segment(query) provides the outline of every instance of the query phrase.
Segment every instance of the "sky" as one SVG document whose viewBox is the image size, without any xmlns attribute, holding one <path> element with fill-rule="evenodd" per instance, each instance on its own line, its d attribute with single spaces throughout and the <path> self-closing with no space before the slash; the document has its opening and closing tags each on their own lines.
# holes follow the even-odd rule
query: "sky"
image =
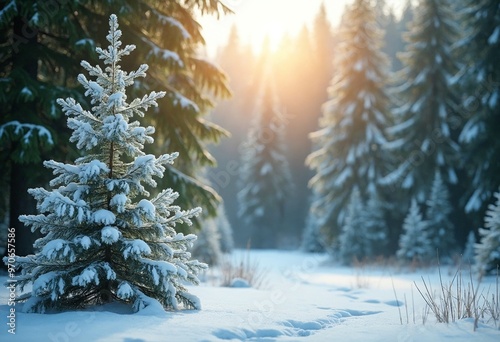
<svg viewBox="0 0 500 342">
<path fill-rule="evenodd" d="M 211 56 L 215 55 L 218 47 L 225 45 L 232 25 L 236 23 L 242 43 L 251 45 L 256 52 L 260 46 L 266 36 L 270 38 L 271 47 L 276 47 L 285 33 L 296 35 L 305 23 L 310 29 L 322 3 L 325 3 L 327 14 L 332 25 L 336 26 L 339 22 L 346 4 L 351 3 L 353 0 L 221 0 L 233 10 L 234 14 L 223 16 L 219 19 L 212 17 L 204 17 L 200 19 L 205 39 L 207 43 L 207 53 Z M 386 0 L 387 4 L 394 8 L 396 13 L 400 13 L 406 1 L 400 0 Z"/>
</svg>

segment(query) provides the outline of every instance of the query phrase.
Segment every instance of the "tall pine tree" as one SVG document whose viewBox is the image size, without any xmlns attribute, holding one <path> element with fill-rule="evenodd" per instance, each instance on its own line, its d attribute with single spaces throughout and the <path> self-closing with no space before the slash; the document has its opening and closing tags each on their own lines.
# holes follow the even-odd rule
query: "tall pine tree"
<svg viewBox="0 0 500 342">
<path fill-rule="evenodd" d="M 458 69 L 453 52 L 453 44 L 458 37 L 459 29 L 456 19 L 448 0 L 423 0 L 415 11 L 414 18 L 407 37 L 408 43 L 405 51 L 401 56 L 404 67 L 396 77 L 406 81 L 394 90 L 394 97 L 402 100 L 395 112 L 396 124 L 387 130 L 395 139 L 386 147 L 393 151 L 397 166 L 381 180 L 383 184 L 389 184 L 395 188 L 407 189 L 422 204 L 430 192 L 435 169 L 439 170 L 446 185 L 457 183 L 457 159 L 459 148 L 452 131 L 455 127 L 452 124 L 455 117 L 459 101 L 454 82 Z"/>
<path fill-rule="evenodd" d="M 58 96 L 71 96 L 85 104 L 83 94 L 73 89 L 81 54 L 90 52 L 91 43 L 84 31 L 81 22 L 90 22 L 88 13 L 80 11 L 82 5 L 80 1 L 69 0 L 63 3 L 37 0 L 19 1 L 14 0 L 3 3 L 0 13 L 0 106 L 3 110 L 0 119 L 0 186 L 9 195 L 0 197 L 0 217 L 10 217 L 9 226 L 17 230 L 16 247 L 19 253 L 27 254 L 31 252 L 35 236 L 28 231 L 24 231 L 22 223 L 18 221 L 19 214 L 35 213 L 36 202 L 26 193 L 28 188 L 46 183 L 51 176 L 39 162 L 50 155 L 65 159 L 75 156 L 74 150 L 59 141 L 66 141 L 70 134 L 61 119 L 62 113 L 55 101 Z M 78 17 L 72 14 L 79 12 Z"/>
<path fill-rule="evenodd" d="M 500 142 L 498 138 L 498 127 L 500 127 L 500 64 L 497 57 L 500 46 L 500 2 L 496 0 L 484 0 L 478 1 L 466 0 L 464 18 L 469 33 L 461 43 L 466 61 L 466 70 L 462 80 L 464 97 L 462 114 L 466 122 L 460 135 L 460 141 L 464 150 L 462 162 L 470 178 L 469 185 L 465 192 L 465 210 L 470 214 L 476 213 L 476 224 L 482 217 L 493 197 L 493 191 L 500 186 Z"/>
<path fill-rule="evenodd" d="M 285 156 L 284 133 L 285 126 L 282 115 L 278 109 L 274 86 L 269 72 L 262 80 L 261 91 L 255 113 L 254 121 L 242 150 L 241 183 L 241 189 L 238 194 L 239 216 L 245 223 L 251 233 L 251 247 L 264 248 L 276 247 L 278 234 L 283 228 L 281 223 L 285 216 L 285 209 L 291 189 L 292 182 L 288 162 Z"/>
<path fill-rule="evenodd" d="M 343 18 L 343 23 L 339 37 L 339 50 L 334 63 L 337 71 L 329 88 L 330 100 L 323 106 L 323 115 L 320 121 L 321 130 L 311 134 L 312 143 L 320 148 L 309 155 L 306 162 L 315 173 L 309 184 L 315 194 L 311 209 L 315 224 L 325 229 L 330 239 L 335 239 L 346 216 L 346 205 L 354 187 L 358 187 L 363 199 L 380 191 L 377 181 L 386 171 L 386 154 L 381 148 L 387 141 L 383 130 L 389 123 L 388 107 L 389 103 L 385 89 L 387 66 L 387 58 L 381 51 L 382 35 L 377 26 L 374 9 L 370 1 L 357 0 L 347 10 Z"/>
<path fill-rule="evenodd" d="M 157 100 L 165 96 L 165 92 L 153 92 L 128 103 L 125 89 L 135 84 L 137 78 L 146 76 L 148 65 L 142 64 L 136 71 L 126 72 L 120 68 L 121 59 L 135 49 L 134 45 L 121 46 L 121 34 L 115 14 L 110 16 L 107 49 L 96 48 L 96 52 L 104 62 L 105 68 L 91 66 L 86 60 L 80 63 L 95 80 L 89 80 L 81 73 L 77 80 L 86 90 L 85 94 L 91 98 L 92 109 L 88 112 L 73 98 L 57 99 L 68 118 L 68 127 L 73 130 L 71 140 L 85 153 L 71 165 L 51 160 L 43 164 L 53 170 L 55 177 L 50 183 L 52 191 L 41 188 L 30 189 L 30 193 L 37 201 L 40 214 L 20 216 L 21 221 L 46 235 L 35 242 L 36 254 L 15 258 L 15 265 L 23 270 L 15 284 L 21 291 L 29 284 L 32 288 L 17 299 L 26 302 L 23 309 L 29 312 L 45 312 L 49 310 L 71 309 L 113 301 L 125 302 L 139 310 L 158 301 L 167 309 L 177 309 L 180 303 L 189 308 L 200 308 L 199 300 L 187 292 L 185 282 L 198 283 L 197 272 L 207 266 L 191 259 L 188 250 L 197 236 L 177 234 L 174 229 L 177 223 L 191 224 L 190 218 L 199 214 L 200 208 L 184 211 L 173 204 L 179 194 L 168 188 L 152 198 L 144 186 L 156 187 L 155 177 L 162 178 L 166 168 L 179 153 L 165 154 L 157 158 L 142 151 L 145 143 L 152 143 L 153 126 L 143 127 L 135 118 L 144 116 L 144 110 L 157 105 Z"/>
</svg>

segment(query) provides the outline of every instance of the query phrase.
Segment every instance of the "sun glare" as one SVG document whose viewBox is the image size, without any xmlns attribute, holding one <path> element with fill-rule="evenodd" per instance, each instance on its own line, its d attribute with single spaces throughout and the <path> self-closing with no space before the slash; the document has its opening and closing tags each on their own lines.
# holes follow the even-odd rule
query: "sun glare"
<svg viewBox="0 0 500 342">
<path fill-rule="evenodd" d="M 296 36 L 305 24 L 311 29 L 313 20 L 318 13 L 320 6 L 324 1 L 329 18 L 333 25 L 337 25 L 345 5 L 349 0 L 332 1 L 316 0 L 234 0 L 230 1 L 234 14 L 224 17 L 220 20 L 211 20 L 207 18 L 200 18 L 208 42 L 213 46 L 223 46 L 226 42 L 232 25 L 237 25 L 242 44 L 249 44 L 257 54 L 261 51 L 263 42 L 268 38 L 271 50 L 277 50 L 285 35 Z"/>
<path fill-rule="evenodd" d="M 262 44 L 268 37 L 271 50 L 277 50 L 285 35 L 296 36 L 305 25 L 312 30 L 312 24 L 319 10 L 320 5 L 324 2 L 327 7 L 327 12 L 332 22 L 336 23 L 340 17 L 346 1 L 335 1 L 330 3 L 323 0 L 302 0 L 298 1 L 282 0 L 254 0 L 250 1 L 243 1 L 240 7 L 236 8 L 236 23 L 241 32 L 242 37 L 247 36 L 251 36 L 251 42 L 249 42 L 255 51 L 258 52 L 262 49 Z M 262 6 L 255 6 L 260 2 Z"/>
</svg>

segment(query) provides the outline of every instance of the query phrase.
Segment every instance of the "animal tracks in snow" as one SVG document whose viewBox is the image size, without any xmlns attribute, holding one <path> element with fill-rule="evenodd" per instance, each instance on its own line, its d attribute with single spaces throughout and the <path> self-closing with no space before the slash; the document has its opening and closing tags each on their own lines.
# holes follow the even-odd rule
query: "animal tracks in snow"
<svg viewBox="0 0 500 342">
<path fill-rule="evenodd" d="M 281 336 L 296 337 L 304 337 L 309 336 L 321 330 L 331 328 L 339 324 L 345 319 L 352 317 L 377 314 L 380 311 L 363 311 L 347 309 L 343 310 L 336 310 L 326 307 L 319 307 L 319 309 L 332 311 L 332 313 L 321 319 L 307 321 L 293 320 L 291 319 L 280 322 L 276 322 L 277 328 L 249 329 L 242 328 L 230 329 L 219 329 L 213 332 L 213 335 L 219 339 L 226 340 L 241 340 L 239 341 L 255 340 L 262 341 L 267 339 L 272 340 Z"/>
</svg>

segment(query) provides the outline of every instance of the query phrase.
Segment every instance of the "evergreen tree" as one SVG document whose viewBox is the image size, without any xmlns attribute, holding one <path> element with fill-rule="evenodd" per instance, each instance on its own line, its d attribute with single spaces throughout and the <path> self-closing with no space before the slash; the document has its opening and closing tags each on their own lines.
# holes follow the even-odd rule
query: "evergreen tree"
<svg viewBox="0 0 500 342">
<path fill-rule="evenodd" d="M 315 59 L 314 63 L 315 65 L 314 70 L 316 83 L 317 83 L 316 95 L 319 104 L 324 103 L 328 98 L 327 89 L 333 75 L 333 64 L 332 62 L 334 55 L 336 40 L 333 34 L 324 3 L 322 3 L 313 23 L 312 34 L 312 47 Z M 317 107 L 318 113 L 320 112 L 320 107 Z"/>
<path fill-rule="evenodd" d="M 413 199 L 408 213 L 404 221 L 403 228 L 403 233 L 400 237 L 399 248 L 396 254 L 397 257 L 408 261 L 412 261 L 425 262 L 430 260 L 435 254 L 435 252 L 432 248 L 431 242 L 427 232 L 428 222 L 423 219 L 417 201 Z"/>
<path fill-rule="evenodd" d="M 109 13 L 119 12 L 124 23 L 123 29 L 128 38 L 140 48 L 128 63 L 132 65 L 144 62 L 151 64 L 150 75 L 142 87 L 148 89 L 164 88 L 166 92 L 157 115 L 144 119 L 156 127 L 155 144 L 149 147 L 153 150 L 176 150 L 182 153 L 175 167 L 168 168 L 162 182 L 184 190 L 188 194 L 178 201 L 191 207 L 196 203 L 202 204 L 210 214 L 215 214 L 219 199 L 215 192 L 192 177 L 200 166 L 213 164 L 214 160 L 204 145 L 208 141 L 216 141 L 227 133 L 201 117 L 214 105 L 214 99 L 228 96 L 226 76 L 213 64 L 198 56 L 199 47 L 205 43 L 194 13 L 220 15 L 230 10 L 219 1 L 198 1 L 188 2 L 180 0 L 161 2 L 150 0 L 124 0 L 105 2 L 70 0 L 59 1 L 31 0 L 11 0 L 0 11 L 0 100 L 5 115 L 0 115 L 0 163 L 5 166 L 0 169 L 0 185 L 6 190 L 12 189 L 9 200 L 11 226 L 22 232 L 22 225 L 17 218 L 21 213 L 35 212 L 35 203 L 27 194 L 27 189 L 45 183 L 49 177 L 36 163 L 48 156 L 47 150 L 52 146 L 50 157 L 70 160 L 76 156 L 75 151 L 58 141 L 65 141 L 69 132 L 60 118 L 62 114 L 55 101 L 58 96 L 74 97 L 85 108 L 90 107 L 75 80 L 78 73 L 78 64 L 83 55 L 96 60 L 95 44 L 104 43 L 100 36 L 106 29 Z M 30 253 L 32 242 L 28 239 L 29 231 L 17 236 L 19 252 Z M 142 89 L 130 89 L 131 95 L 139 94 Z M 27 162 L 31 168 L 24 167 Z"/>
<path fill-rule="evenodd" d="M 219 236 L 219 240 L 222 253 L 231 253 L 234 247 L 233 230 L 227 217 L 225 209 L 222 203 L 219 208 L 219 212 L 215 220 L 216 221 L 217 231 Z"/>
<path fill-rule="evenodd" d="M 387 221 L 385 215 L 387 208 L 384 204 L 386 204 L 377 194 L 373 194 L 369 198 L 361 215 L 365 232 L 365 237 L 367 245 L 366 256 L 369 257 L 375 257 L 389 254 L 388 247 L 389 232 L 387 226 Z"/>
<path fill-rule="evenodd" d="M 482 274 L 489 274 L 487 273 L 497 274 L 500 267 L 500 192 L 493 194 L 496 199 L 495 204 L 490 204 L 486 213 L 484 224 L 484 228 L 479 228 L 480 242 L 475 247 L 475 263 L 478 271 Z"/>
<path fill-rule="evenodd" d="M 300 247 L 303 251 L 311 253 L 320 253 L 325 252 L 325 239 L 324 234 L 320 231 L 320 227 L 315 221 L 315 217 L 312 212 L 309 212 L 306 219 L 305 227 L 302 234 L 301 245 Z M 314 201 L 314 199 L 311 200 Z"/>
<path fill-rule="evenodd" d="M 285 206 L 288 201 L 287 197 L 291 189 L 291 177 L 288 162 L 285 156 L 285 147 L 283 143 L 284 135 L 284 126 L 282 114 L 278 110 L 272 81 L 269 76 L 263 79 L 260 101 L 256 107 L 254 123 L 243 146 L 242 165 L 240 173 L 241 179 L 241 189 L 238 195 L 239 210 L 238 215 L 245 223 L 251 233 L 251 247 L 263 248 L 276 247 L 277 231 L 281 228 L 284 217 Z"/>
<path fill-rule="evenodd" d="M 339 51 L 335 60 L 337 71 L 329 89 L 330 99 L 323 107 L 323 115 L 320 121 L 321 130 L 311 134 L 312 143 L 320 148 L 308 156 L 306 162 L 315 173 L 309 184 L 313 191 L 315 200 L 312 204 L 311 211 L 315 217 L 313 221 L 326 231 L 331 239 L 339 235 L 339 228 L 345 218 L 347 202 L 354 186 L 359 187 L 362 199 L 380 192 L 377 181 L 386 171 L 386 152 L 381 148 L 387 141 L 383 130 L 389 124 L 388 111 L 389 102 L 384 86 L 386 81 L 387 59 L 380 49 L 382 39 L 381 32 L 377 26 L 374 9 L 367 0 L 357 0 L 348 9 L 343 18 L 343 25 L 339 34 Z"/>
<path fill-rule="evenodd" d="M 132 86 L 138 77 L 145 77 L 148 66 L 144 63 L 135 71 L 127 73 L 121 69 L 119 61 L 135 49 L 134 45 L 121 46 L 121 35 L 115 14 L 109 18 L 110 31 L 106 38 L 110 44 L 107 49 L 96 48 L 96 52 L 105 64 L 104 70 L 99 66 L 94 67 L 84 60 L 81 64 L 96 81 L 89 80 L 81 73 L 77 79 L 91 99 L 92 108 L 88 112 L 73 98 L 57 99 L 68 118 L 68 126 L 73 132 L 70 140 L 86 153 L 71 165 L 50 160 L 44 163 L 56 176 L 50 183 L 52 192 L 41 188 L 30 189 L 30 193 L 37 201 L 38 215 L 25 215 L 20 217 L 21 222 L 47 235 L 35 242 L 36 254 L 15 258 L 15 265 L 23 271 L 14 284 L 22 291 L 27 285 L 32 285 L 31 291 L 19 297 L 18 301 L 26 301 L 23 310 L 30 312 L 45 312 L 49 310 L 69 309 L 113 301 L 120 301 L 133 305 L 134 310 L 139 310 L 158 301 L 167 309 L 177 309 L 179 304 L 192 308 L 200 308 L 199 300 L 187 292 L 184 282 L 199 283 L 196 274 L 208 266 L 190 258 L 189 248 L 197 237 L 174 232 L 176 223 L 192 224 L 190 218 L 199 214 L 200 208 L 183 211 L 173 203 L 179 196 L 171 189 L 166 189 L 151 199 L 145 186 L 156 187 L 154 176 L 160 178 L 179 153 L 165 154 L 158 158 L 142 151 L 145 143 L 152 143 L 153 126 L 144 127 L 137 121 L 131 121 L 136 116 L 143 117 L 146 109 L 157 104 L 157 100 L 165 96 L 165 92 L 154 92 L 127 103 L 126 88 Z"/>
<path fill-rule="evenodd" d="M 467 34 L 460 44 L 465 57 L 465 72 L 461 82 L 464 95 L 462 117 L 466 121 L 459 138 L 464 150 L 462 157 L 463 166 L 469 175 L 468 187 L 465 191 L 465 207 L 466 213 L 473 214 L 477 221 L 483 217 L 487 206 L 493 198 L 493 189 L 497 189 L 500 185 L 500 142 L 498 138 L 498 128 L 500 124 L 500 64 L 497 57 L 500 46 L 500 9 L 498 0 L 484 0 L 478 1 L 466 0 L 464 7 L 464 19 L 466 26 Z"/>
<path fill-rule="evenodd" d="M 338 242 L 338 254 L 341 261 L 345 264 L 350 264 L 356 260 L 362 260 L 371 254 L 369 240 L 367 236 L 366 226 L 363 221 L 362 214 L 364 210 L 364 206 L 361 200 L 360 191 L 356 188 L 354 188 L 348 204 L 347 213 Z M 336 254 L 335 247 L 331 250 Z"/>
<path fill-rule="evenodd" d="M 220 242 L 220 237 L 217 228 L 217 224 L 215 218 L 210 218 L 203 223 L 202 228 L 197 235 L 197 239 L 193 246 L 192 251 L 193 257 L 204 260 L 206 262 L 212 265 L 218 264 L 221 260 L 222 256 L 222 252 Z"/>
<path fill-rule="evenodd" d="M 467 237 L 467 239 L 462 257 L 463 262 L 470 264 L 474 264 L 475 255 L 475 251 L 476 239 L 474 231 L 470 231 Z"/>
<path fill-rule="evenodd" d="M 393 152 L 398 165 L 382 179 L 382 184 L 388 184 L 396 188 L 407 189 L 422 204 L 429 193 L 434 172 L 438 169 L 446 184 L 455 184 L 457 180 L 456 166 L 459 148 L 452 133 L 453 125 L 458 105 L 458 99 L 454 84 L 458 68 L 456 64 L 452 45 L 458 36 L 459 30 L 454 13 L 447 0 L 423 0 L 417 9 L 407 37 L 408 42 L 405 53 L 400 55 L 404 66 L 397 77 L 405 82 L 394 90 L 395 97 L 402 100 L 397 111 L 394 111 L 396 118 L 396 124 L 388 129 L 388 133 L 394 136 L 394 140 L 385 148 Z"/>
<path fill-rule="evenodd" d="M 27 189 L 47 182 L 51 175 L 42 168 L 40 161 L 51 155 L 65 159 L 75 155 L 70 147 L 59 142 L 67 140 L 69 132 L 61 119 L 62 113 L 54 101 L 59 96 L 71 96 L 84 103 L 83 95 L 71 89 L 81 54 L 89 52 L 89 45 L 83 40 L 85 36 L 82 27 L 78 22 L 88 20 L 89 16 L 80 10 L 82 6 L 80 1 L 67 0 L 62 4 L 38 0 L 14 1 L 3 2 L 0 14 L 0 105 L 2 112 L 0 120 L 0 186 L 8 195 L 0 197 L 0 220 L 8 216 L 10 220 L 9 226 L 19 232 L 16 236 L 16 248 L 18 253 L 27 254 L 32 252 L 32 246 L 36 236 L 28 231 L 24 231 L 22 223 L 17 219 L 22 213 L 36 213 L 36 203 L 28 194 Z M 72 14 L 79 11 L 78 17 Z"/>
<path fill-rule="evenodd" d="M 294 196 L 289 199 L 290 212 L 285 218 L 289 234 L 294 237 L 294 241 L 289 241 L 290 246 L 297 245 L 296 241 L 303 230 L 308 209 L 308 202 L 310 191 L 307 186 L 307 182 L 311 177 L 311 170 L 304 164 L 304 160 L 311 151 L 311 142 L 308 136 L 310 132 L 317 129 L 317 124 L 320 111 L 320 106 L 326 94 L 325 88 L 319 89 L 321 78 L 328 77 L 329 68 L 320 71 L 319 56 L 324 50 L 316 51 L 314 41 L 318 37 L 312 36 L 307 26 L 304 24 L 296 36 L 287 36 L 283 38 L 278 49 L 273 55 L 273 71 L 275 76 L 277 93 L 283 113 L 285 117 L 286 133 L 287 159 L 289 160 L 291 173 L 297 192 L 303 194 L 302 196 Z M 304 80 L 315 80 L 308 86 L 304 88 Z"/>
<path fill-rule="evenodd" d="M 202 228 L 198 234 L 198 238 L 193 247 L 192 252 L 193 256 L 206 262 L 213 265 L 220 262 L 224 253 L 230 253 L 233 248 L 233 240 L 231 227 L 225 215 L 223 203 L 221 203 L 219 207 L 219 214 L 215 217 L 210 217 L 204 220 L 202 224 Z"/>
<path fill-rule="evenodd" d="M 449 201 L 449 192 L 441 177 L 440 173 L 436 171 L 429 198 L 427 201 L 427 207 L 426 216 L 428 223 L 428 233 L 433 250 L 438 250 L 440 256 L 451 256 L 450 254 L 456 246 L 454 234 L 453 225 L 450 219 L 450 215 L 452 212 L 452 208 Z"/>
<path fill-rule="evenodd" d="M 208 170 L 207 177 L 213 186 L 224 200 L 224 204 L 227 218 L 235 230 L 235 239 L 245 235 L 239 230 L 244 228 L 237 224 L 239 220 L 237 215 L 238 207 L 237 195 L 239 186 L 238 181 L 240 154 L 239 148 L 243 142 L 251 124 L 251 107 L 249 97 L 251 97 L 249 75 L 254 74 L 255 62 L 255 57 L 250 47 L 242 44 L 236 25 L 231 28 L 227 43 L 219 51 L 216 59 L 221 67 L 227 74 L 233 96 L 229 99 L 218 104 L 211 116 L 214 122 L 223 126 L 231 133 L 230 137 L 222 140 L 220 144 L 211 148 L 212 153 L 218 162 L 216 167 Z M 238 238 L 237 244 L 245 245 L 246 241 Z"/>
</svg>

